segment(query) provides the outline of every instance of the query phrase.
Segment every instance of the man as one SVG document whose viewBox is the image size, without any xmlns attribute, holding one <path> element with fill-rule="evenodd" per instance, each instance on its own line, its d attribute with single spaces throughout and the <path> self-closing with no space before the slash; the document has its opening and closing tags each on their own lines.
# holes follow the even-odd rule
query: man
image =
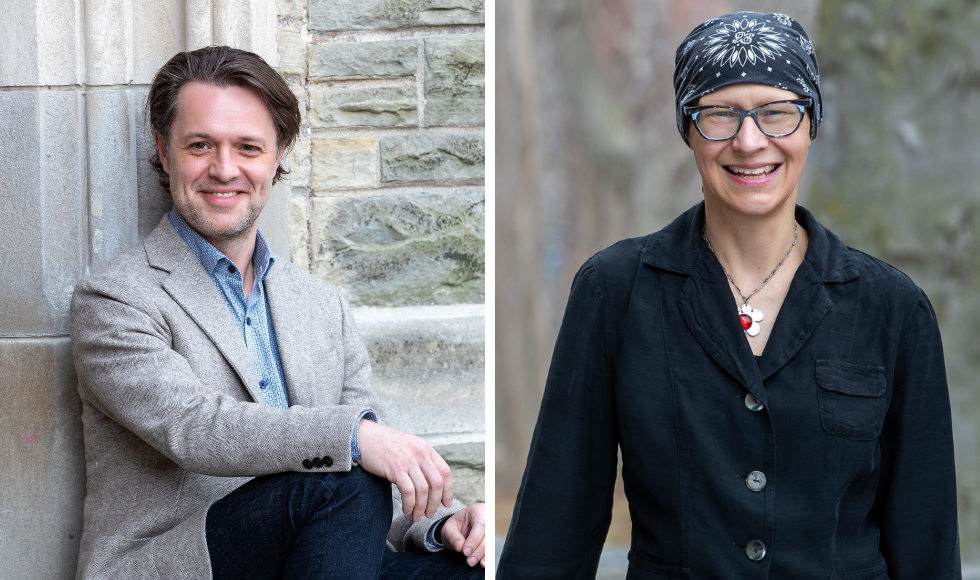
<svg viewBox="0 0 980 580">
<path fill-rule="evenodd" d="M 153 161 L 176 207 L 145 240 L 116 257 L 103 271 L 78 283 L 71 305 L 71 333 L 82 403 L 88 482 L 77 578 L 395 578 L 483 578 L 485 506 L 453 503 L 450 468 L 425 440 L 385 426 L 380 404 L 371 389 L 368 355 L 338 289 L 272 256 L 255 223 L 281 173 L 280 160 L 294 141 L 301 122 L 297 101 L 281 77 L 257 55 L 225 47 L 211 47 L 176 55 L 155 75 L 147 106 L 158 151 Z M 393 547 L 424 550 L 399 554 L 385 550 L 385 536 Z M 392 523 L 392 484 L 398 487 L 394 509 L 401 508 Z"/>
</svg>

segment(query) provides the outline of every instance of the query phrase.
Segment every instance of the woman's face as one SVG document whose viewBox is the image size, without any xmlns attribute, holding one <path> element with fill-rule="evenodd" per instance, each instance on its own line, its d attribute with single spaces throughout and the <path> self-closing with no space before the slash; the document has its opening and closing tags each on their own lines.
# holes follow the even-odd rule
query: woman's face
<svg viewBox="0 0 980 580">
<path fill-rule="evenodd" d="M 809 112 L 798 129 L 791 135 L 775 138 L 764 135 L 753 120 L 747 117 L 734 137 L 724 141 L 710 141 L 703 138 L 692 124 L 689 129 L 689 138 L 701 176 L 706 203 L 710 205 L 719 204 L 732 212 L 749 216 L 766 216 L 789 203 L 795 206 L 798 184 L 804 168 L 810 143 L 809 130 Z M 736 84 L 713 91 L 700 98 L 698 106 L 719 105 L 750 110 L 774 101 L 798 99 L 798 95 L 790 91 L 758 84 Z"/>
</svg>

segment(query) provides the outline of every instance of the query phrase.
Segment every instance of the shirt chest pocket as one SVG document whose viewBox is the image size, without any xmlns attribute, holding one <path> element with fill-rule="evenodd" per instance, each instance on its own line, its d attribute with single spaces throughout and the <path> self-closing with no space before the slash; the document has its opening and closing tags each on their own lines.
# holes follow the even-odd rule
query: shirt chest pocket
<svg viewBox="0 0 980 580">
<path fill-rule="evenodd" d="M 847 439 L 867 441 L 876 439 L 880 434 L 888 404 L 886 375 L 883 367 L 858 365 L 842 361 L 828 360 L 817 360 L 816 365 L 816 379 L 818 386 L 818 401 L 821 425 L 827 433 Z"/>
</svg>

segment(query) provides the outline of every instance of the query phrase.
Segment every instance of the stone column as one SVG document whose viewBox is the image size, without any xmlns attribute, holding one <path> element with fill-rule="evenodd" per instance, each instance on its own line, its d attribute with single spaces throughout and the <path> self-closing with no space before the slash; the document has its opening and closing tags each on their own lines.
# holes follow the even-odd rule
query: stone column
<svg viewBox="0 0 980 580">
<path fill-rule="evenodd" d="M 66 579 L 74 577 L 86 481 L 79 406 L 68 335 L 67 312 L 72 289 L 79 279 L 105 265 L 114 255 L 147 234 L 171 205 L 147 162 L 153 146 L 142 115 L 148 85 L 154 72 L 174 53 L 218 41 L 257 52 L 276 65 L 275 4 L 270 0 L 213 0 L 39 0 L 4 4 L 0 32 L 0 138 L 0 227 L 6 236 L 0 248 L 0 395 L 0 570 L 4 579 Z M 288 184 L 263 218 L 263 228 L 280 254 L 288 253 Z"/>
</svg>

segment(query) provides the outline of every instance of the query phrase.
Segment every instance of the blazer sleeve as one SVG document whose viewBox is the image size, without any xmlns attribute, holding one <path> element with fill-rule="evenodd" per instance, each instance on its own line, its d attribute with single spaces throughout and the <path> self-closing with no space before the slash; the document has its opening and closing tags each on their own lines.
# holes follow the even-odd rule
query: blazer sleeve
<svg viewBox="0 0 980 580">
<path fill-rule="evenodd" d="M 454 499 L 450 508 L 440 504 L 432 518 L 423 517 L 419 522 L 412 520 L 411 515 L 402 513 L 402 500 L 396 486 L 392 484 L 392 493 L 393 505 L 392 522 L 387 539 L 396 551 L 407 551 L 411 550 L 436 552 L 442 549 L 430 549 L 426 544 L 425 539 L 430 529 L 439 523 L 442 519 L 452 515 L 465 507 L 459 500 Z"/>
<path fill-rule="evenodd" d="M 617 465 L 618 432 L 615 414 L 612 373 L 607 360 L 607 303 L 593 257 L 576 275 L 558 336 L 521 486 L 510 527 L 497 569 L 497 580 L 594 578 L 610 522 Z"/>
<path fill-rule="evenodd" d="M 345 383 L 360 385 L 336 405 L 279 410 L 251 401 L 243 401 L 215 388 L 195 372 L 188 360 L 172 348 L 175 340 L 163 315 L 144 287 L 145 278 L 95 276 L 80 282 L 73 296 L 70 317 L 71 336 L 80 395 L 84 401 L 187 470 L 213 476 L 256 476 L 287 471 L 304 471 L 303 459 L 314 457 L 331 457 L 331 464 L 320 471 L 348 471 L 351 467 L 351 434 L 360 411 L 372 406 L 367 353 L 353 329 L 350 313 L 344 308 Z"/>
<path fill-rule="evenodd" d="M 893 580 L 914 580 L 928 578 L 935 580 L 960 580 L 961 574 L 957 520 L 956 489 L 950 404 L 941 338 L 934 310 L 921 290 L 915 311 L 901 340 L 893 382 L 892 398 L 879 441 L 881 452 L 881 475 L 872 513 L 880 523 L 880 549 L 888 565 L 888 576 Z"/>
</svg>

